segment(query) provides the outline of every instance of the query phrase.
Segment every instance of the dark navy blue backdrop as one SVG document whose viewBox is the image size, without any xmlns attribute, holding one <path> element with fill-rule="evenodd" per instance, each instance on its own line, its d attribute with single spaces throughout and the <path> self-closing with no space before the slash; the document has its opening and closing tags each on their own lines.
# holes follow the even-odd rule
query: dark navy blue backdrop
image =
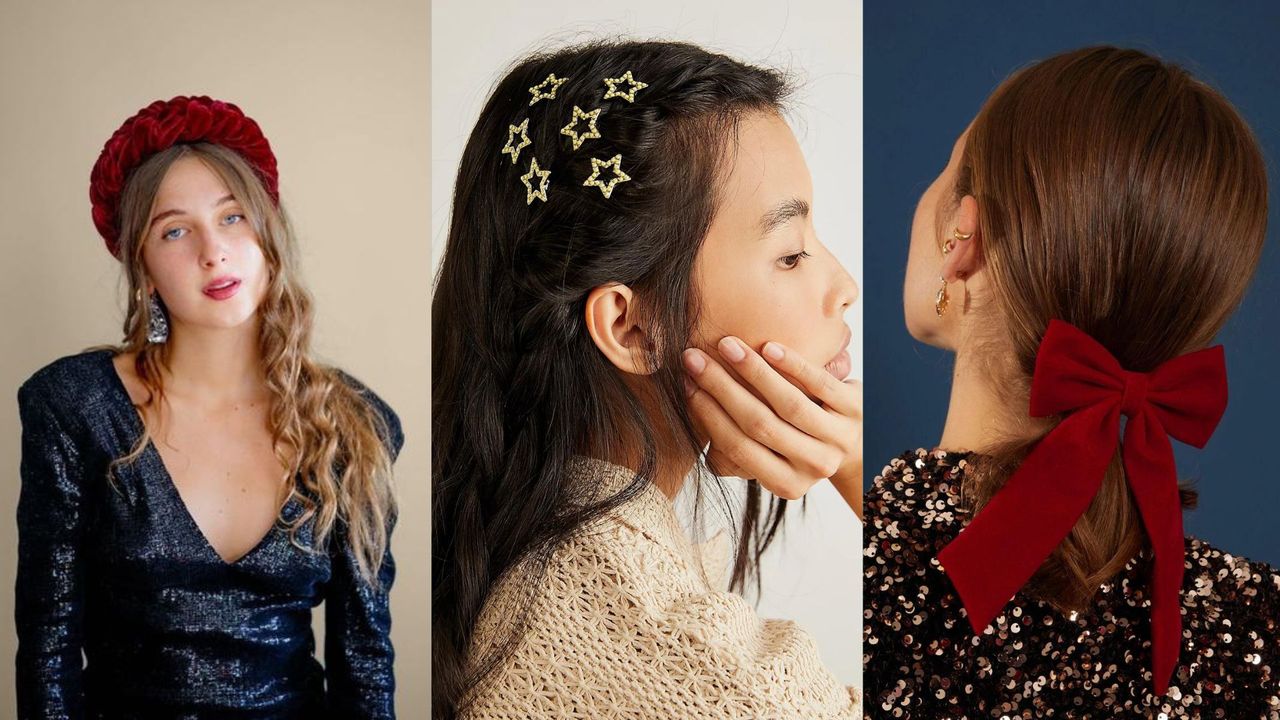
<svg viewBox="0 0 1280 720">
<path fill-rule="evenodd" d="M 907 449 L 933 446 L 940 436 L 948 401 L 951 355 L 912 340 L 903 322 L 901 297 L 911 218 L 919 196 L 945 165 L 953 143 L 997 84 L 1016 68 L 1061 51 L 1100 43 L 1136 47 L 1180 64 L 1225 94 L 1255 130 L 1268 160 L 1271 220 L 1261 266 L 1241 308 L 1220 335 L 1228 362 L 1230 405 L 1215 435 L 1203 452 L 1175 443 L 1181 475 L 1197 479 L 1201 507 L 1186 514 L 1186 530 L 1236 554 L 1280 566 L 1280 452 L 1279 420 L 1280 404 L 1280 252 L 1277 247 L 1280 206 L 1280 3 L 1148 2 L 1016 2 L 962 3 L 914 0 L 910 2 L 867 2 L 864 12 L 865 62 L 864 122 L 865 232 L 865 448 L 869 481 L 890 458 Z M 1186 303 L 1196 302 L 1196 288 L 1184 288 Z"/>
</svg>

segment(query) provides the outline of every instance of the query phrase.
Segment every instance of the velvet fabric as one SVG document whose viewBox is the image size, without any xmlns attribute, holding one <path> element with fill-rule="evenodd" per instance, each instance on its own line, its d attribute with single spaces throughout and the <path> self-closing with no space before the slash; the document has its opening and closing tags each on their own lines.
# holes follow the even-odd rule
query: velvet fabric
<svg viewBox="0 0 1280 720">
<path fill-rule="evenodd" d="M 89 193 L 93 220 L 109 251 L 119 257 L 119 229 L 117 216 L 120 196 L 131 171 L 151 156 L 176 144 L 203 142 L 221 145 L 238 153 L 257 171 L 270 197 L 278 203 L 278 175 L 276 159 L 267 140 L 256 122 L 244 114 L 236 105 L 204 96 L 179 96 L 167 101 L 157 100 L 127 119 L 105 144 L 91 172 Z"/>
<path fill-rule="evenodd" d="M 1095 496 L 1120 440 L 1120 416 L 1127 416 L 1122 454 L 1126 477 L 1155 554 L 1152 588 L 1153 681 L 1156 694 L 1163 694 L 1176 664 L 1182 635 L 1179 594 L 1184 571 L 1182 511 L 1170 436 L 1202 448 L 1219 422 L 1228 402 L 1223 347 L 1217 346 L 1168 360 L 1150 373 L 1128 372 L 1102 345 L 1072 324 L 1052 319 L 1038 350 L 1030 397 L 1030 414 L 1034 417 L 1061 415 L 1065 418 L 1041 440 L 967 528 L 939 553 L 938 559 L 962 599 L 974 632 L 981 633 L 1070 531 Z"/>
</svg>

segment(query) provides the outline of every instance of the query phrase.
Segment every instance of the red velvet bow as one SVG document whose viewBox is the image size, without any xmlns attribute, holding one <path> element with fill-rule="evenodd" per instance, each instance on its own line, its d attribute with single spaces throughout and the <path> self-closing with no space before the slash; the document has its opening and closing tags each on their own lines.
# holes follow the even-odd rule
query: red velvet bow
<svg viewBox="0 0 1280 720">
<path fill-rule="evenodd" d="M 131 171 L 152 155 L 178 143 L 206 142 L 224 146 L 240 154 L 258 173 L 270 197 L 278 203 L 277 162 L 269 144 L 255 121 L 245 115 L 236 105 L 204 96 L 191 97 L 179 96 L 167 101 L 155 101 L 125 121 L 105 144 L 91 172 L 90 193 L 93 220 L 109 251 L 118 257 L 119 247 L 117 220 L 119 197 Z"/>
<path fill-rule="evenodd" d="M 1153 677 L 1156 695 L 1164 695 L 1178 658 L 1181 639 L 1180 592 L 1185 564 L 1181 507 L 1173 451 L 1167 435 L 1202 448 L 1221 419 L 1228 401 L 1223 347 L 1216 346 L 1171 359 L 1149 373 L 1127 372 L 1103 346 L 1073 325 L 1053 319 L 1039 347 L 1031 391 L 1030 416 L 1066 415 L 1062 422 L 1040 441 L 1005 484 L 962 532 L 937 555 L 964 605 L 975 633 L 981 632 L 1058 546 L 1094 498 L 1118 442 L 1120 415 L 1129 417 L 1124 433 L 1123 464 L 1155 555 L 1151 594 Z"/>
</svg>

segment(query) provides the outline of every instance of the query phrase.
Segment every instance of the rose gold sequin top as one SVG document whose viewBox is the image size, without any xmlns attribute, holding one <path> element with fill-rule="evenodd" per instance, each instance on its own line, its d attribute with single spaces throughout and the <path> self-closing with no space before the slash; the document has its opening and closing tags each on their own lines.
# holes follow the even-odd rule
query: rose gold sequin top
<svg viewBox="0 0 1280 720">
<path fill-rule="evenodd" d="M 1280 718 L 1280 574 L 1267 564 L 1240 559 L 1191 536 L 1185 540 L 1186 569 L 1182 594 L 1184 644 L 1168 693 L 1160 698 L 1150 694 L 1150 602 L 1146 594 L 1147 554 L 1141 553 L 1099 590 L 1092 610 L 1064 615 L 1050 605 L 1019 593 L 983 633 L 975 637 L 961 603 L 935 556 L 967 523 L 971 515 L 956 502 L 967 455 L 920 449 L 892 460 L 867 493 L 864 559 L 864 712 L 866 718 L 990 718 L 1001 719 L 1034 718 Z"/>
</svg>

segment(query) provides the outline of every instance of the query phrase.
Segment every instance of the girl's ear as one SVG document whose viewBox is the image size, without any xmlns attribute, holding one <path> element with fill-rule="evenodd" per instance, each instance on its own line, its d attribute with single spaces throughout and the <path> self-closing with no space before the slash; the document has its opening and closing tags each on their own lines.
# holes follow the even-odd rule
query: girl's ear
<svg viewBox="0 0 1280 720">
<path fill-rule="evenodd" d="M 954 230 L 958 231 L 958 235 L 953 234 L 945 238 L 943 242 L 953 242 L 954 246 L 946 255 L 942 266 L 941 275 L 948 283 L 966 279 L 982 268 L 981 243 L 982 239 L 978 230 L 978 203 L 973 196 L 967 195 L 962 198 L 954 219 Z"/>
<path fill-rule="evenodd" d="M 648 350 L 653 347 L 649 335 L 639 322 L 636 299 L 632 290 L 625 285 L 614 283 L 595 288 L 588 294 L 585 309 L 585 318 L 588 331 L 595 345 L 614 366 L 626 373 L 640 375 L 651 375 L 656 369 L 649 366 Z"/>
</svg>

